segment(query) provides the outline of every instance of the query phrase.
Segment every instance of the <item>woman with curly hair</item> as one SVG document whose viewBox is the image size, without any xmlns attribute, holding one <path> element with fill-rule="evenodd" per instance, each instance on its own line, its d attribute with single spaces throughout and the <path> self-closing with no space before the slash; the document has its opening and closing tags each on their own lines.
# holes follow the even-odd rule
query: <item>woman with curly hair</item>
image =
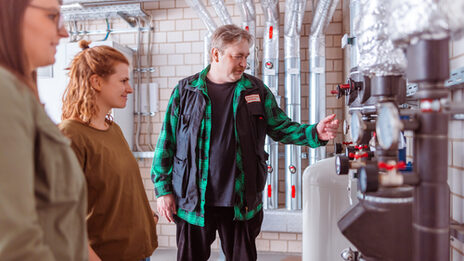
<svg viewBox="0 0 464 261">
<path fill-rule="evenodd" d="M 73 148 L 84 171 L 88 189 L 88 209 L 87 224 L 88 228 L 90 260 L 147 260 L 157 246 L 156 223 L 158 218 L 151 210 L 143 185 L 138 165 L 126 141 L 120 128 L 112 119 L 110 112 L 113 108 L 125 108 L 129 93 L 133 91 L 129 83 L 129 62 L 120 52 L 108 46 L 98 46 L 89 48 L 89 42 L 84 40 L 79 43 L 82 50 L 72 61 L 69 71 L 70 80 L 63 98 L 63 110 L 62 117 L 63 121 L 59 126 L 63 133 L 71 139 Z"/>
</svg>

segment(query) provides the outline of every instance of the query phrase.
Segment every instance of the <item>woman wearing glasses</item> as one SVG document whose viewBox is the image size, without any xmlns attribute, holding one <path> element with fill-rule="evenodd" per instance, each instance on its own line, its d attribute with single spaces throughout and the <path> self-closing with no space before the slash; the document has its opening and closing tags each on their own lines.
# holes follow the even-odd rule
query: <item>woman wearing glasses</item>
<svg viewBox="0 0 464 261">
<path fill-rule="evenodd" d="M 85 219 L 87 209 L 86 186 L 82 171 L 69 142 L 48 117 L 39 101 L 36 83 L 36 68 L 54 63 L 54 57 L 59 40 L 68 36 L 60 21 L 60 4 L 58 0 L 0 0 L 0 171 L 0 261 L 17 260 L 77 260 L 88 260 Z"/>
</svg>

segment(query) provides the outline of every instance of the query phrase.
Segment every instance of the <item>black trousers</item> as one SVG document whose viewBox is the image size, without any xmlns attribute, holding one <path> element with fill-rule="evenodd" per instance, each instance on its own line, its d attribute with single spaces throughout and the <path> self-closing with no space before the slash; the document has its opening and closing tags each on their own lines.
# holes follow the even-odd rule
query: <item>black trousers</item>
<svg viewBox="0 0 464 261">
<path fill-rule="evenodd" d="M 211 253 L 211 245 L 216 238 L 216 231 L 218 231 L 222 249 L 225 255 L 227 261 L 253 261 L 257 260 L 257 254 L 255 240 L 260 232 L 263 218 L 263 210 L 259 211 L 256 216 L 247 221 L 237 221 L 233 220 L 234 212 L 232 207 L 205 207 L 205 227 L 202 227 L 190 224 L 174 215 L 174 219 L 176 224 L 177 258 L 178 261 L 207 261 Z"/>
</svg>

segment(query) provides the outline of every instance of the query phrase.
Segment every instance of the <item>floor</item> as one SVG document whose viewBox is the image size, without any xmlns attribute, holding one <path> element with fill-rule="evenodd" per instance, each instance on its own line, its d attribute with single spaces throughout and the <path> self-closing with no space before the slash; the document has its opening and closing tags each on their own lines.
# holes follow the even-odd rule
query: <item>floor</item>
<svg viewBox="0 0 464 261">
<path fill-rule="evenodd" d="M 300 255 L 294 254 L 283 253 L 275 252 L 258 252 L 258 260 L 269 261 L 300 261 L 302 260 Z M 176 249 L 168 248 L 158 248 L 152 256 L 150 261 L 176 261 Z M 212 251 L 209 261 L 223 261 L 225 260 L 222 254 L 218 251 Z"/>
</svg>

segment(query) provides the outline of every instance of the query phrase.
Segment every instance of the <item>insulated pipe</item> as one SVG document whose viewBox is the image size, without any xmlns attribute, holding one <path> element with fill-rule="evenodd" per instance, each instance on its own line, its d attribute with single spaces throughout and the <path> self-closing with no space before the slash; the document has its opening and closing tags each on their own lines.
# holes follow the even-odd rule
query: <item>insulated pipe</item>
<svg viewBox="0 0 464 261">
<path fill-rule="evenodd" d="M 448 93 L 444 88 L 444 82 L 449 76 L 449 40 L 447 38 L 440 40 L 421 40 L 417 43 L 407 47 L 408 64 L 407 75 L 411 82 L 418 82 L 419 89 L 415 96 L 420 99 L 421 113 L 416 116 L 420 124 L 414 135 L 414 171 L 420 175 L 420 183 L 415 187 L 413 209 L 413 261 L 449 260 L 449 251 L 450 245 L 449 236 L 450 190 L 447 182 L 448 146 L 448 132 L 449 116 L 439 107 L 429 106 L 433 103 L 440 104 L 440 100 L 447 97 Z"/>
<path fill-rule="evenodd" d="M 261 0 L 261 4 L 265 19 L 265 27 L 263 41 L 263 61 L 262 65 L 263 81 L 269 88 L 279 104 L 280 98 L 278 95 L 278 87 L 279 41 L 279 5 L 278 0 Z M 266 209 L 271 209 L 278 208 L 278 148 L 278 143 L 274 141 L 270 138 L 266 136 L 266 150 L 269 154 L 268 165 L 268 172 L 266 186 L 263 195 L 263 207 Z"/>
<path fill-rule="evenodd" d="M 285 98 L 287 115 L 294 121 L 301 122 L 301 82 L 300 77 L 301 73 L 300 64 L 300 35 L 306 4 L 306 0 L 287 0 L 285 7 L 284 42 L 285 64 Z M 285 145 L 285 152 L 286 194 L 286 208 L 290 210 L 301 209 L 302 205 L 301 198 L 302 191 L 301 186 L 302 175 L 301 166 L 301 147 L 294 145 Z"/>
<path fill-rule="evenodd" d="M 252 36 L 252 43 L 250 47 L 250 53 L 247 59 L 247 69 L 244 71 L 247 73 L 253 75 L 255 74 L 255 64 L 256 56 L 255 46 L 256 22 L 256 14 L 254 5 L 253 0 L 235 0 L 236 3 L 240 11 L 242 19 L 242 27 L 249 32 Z"/>
<path fill-rule="evenodd" d="M 221 20 L 223 25 L 231 24 L 233 23 L 230 15 L 225 5 L 224 0 L 211 0 L 211 3 L 216 13 Z"/>
<path fill-rule="evenodd" d="M 313 18 L 309 40 L 309 75 L 310 79 L 308 100 L 309 104 L 309 123 L 315 123 L 320 121 L 326 116 L 326 102 L 325 65 L 326 61 L 325 56 L 325 31 L 333 15 L 339 0 L 320 0 L 317 5 Z M 309 154 L 309 165 L 313 164 L 318 160 L 325 158 L 326 150 L 325 146 L 315 149 L 310 149 Z"/>
<path fill-rule="evenodd" d="M 210 62 L 210 43 L 211 37 L 214 31 L 216 30 L 217 26 L 213 19 L 211 17 L 209 13 L 206 9 L 201 0 L 185 0 L 185 1 L 197 14 L 207 28 L 208 32 L 205 36 L 204 39 L 204 66 L 206 67 Z"/>
</svg>

